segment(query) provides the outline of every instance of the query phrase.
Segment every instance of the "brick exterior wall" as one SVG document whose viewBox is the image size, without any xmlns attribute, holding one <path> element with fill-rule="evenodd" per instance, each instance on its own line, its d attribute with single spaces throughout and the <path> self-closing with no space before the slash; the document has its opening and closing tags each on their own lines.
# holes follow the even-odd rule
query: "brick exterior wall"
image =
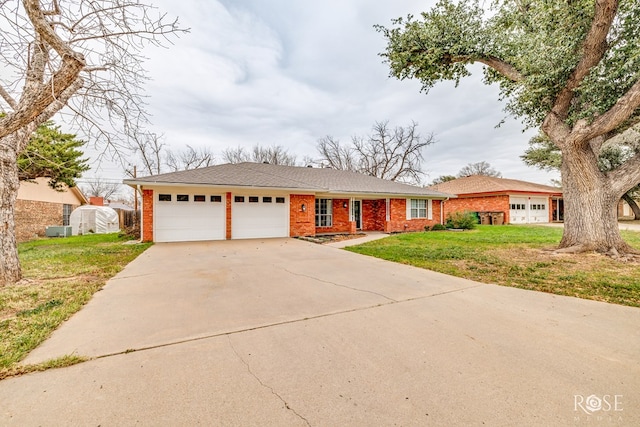
<svg viewBox="0 0 640 427">
<path fill-rule="evenodd" d="M 16 236 L 17 242 L 22 242 L 45 236 L 45 230 L 47 226 L 59 226 L 63 225 L 63 204 L 28 200 L 21 200 L 16 200 L 15 213 Z M 71 205 L 73 210 L 80 205 Z"/>
<path fill-rule="evenodd" d="M 432 201 L 432 219 L 406 219 L 406 199 L 390 199 L 390 221 L 385 223 L 385 227 L 384 231 L 388 233 L 411 231 L 424 231 L 425 225 L 430 227 L 440 222 L 441 210 L 441 201 L 435 200 Z"/>
<path fill-rule="evenodd" d="M 232 216 L 232 193 L 227 191 L 226 196 L 226 239 L 229 240 L 232 238 L 232 220 L 231 222 Z"/>
<path fill-rule="evenodd" d="M 154 214 L 153 210 L 154 202 L 154 194 L 153 190 L 147 189 L 143 189 L 143 193 L 142 208 L 143 213 L 142 215 L 143 231 L 142 240 L 145 242 L 149 242 L 153 241 L 154 237 L 153 228 L 153 222 Z"/>
<path fill-rule="evenodd" d="M 454 212 L 463 211 L 482 212 L 480 211 L 500 212 L 504 212 L 504 224 L 509 223 L 510 220 L 509 215 L 510 211 L 509 200 L 509 195 L 500 195 L 496 196 L 474 197 L 461 197 L 453 199 L 450 199 L 444 202 L 444 216 L 445 222 L 448 215 Z"/>
<path fill-rule="evenodd" d="M 355 221 L 349 221 L 349 214 L 350 208 L 349 203 L 349 199 L 333 199 L 332 208 L 332 227 L 315 227 L 315 233 L 349 233 L 354 234 L 356 231 Z M 315 204 L 314 206 L 314 224 L 315 222 Z M 346 202 L 346 208 L 344 206 Z"/>
<path fill-rule="evenodd" d="M 362 200 L 362 231 L 385 231 L 386 213 L 386 199 L 381 199 L 379 200 Z"/>
<path fill-rule="evenodd" d="M 316 231 L 315 224 L 315 195 L 302 195 L 290 194 L 290 237 L 307 236 L 314 236 Z M 302 205 L 305 205 L 305 212 L 302 211 Z"/>
</svg>

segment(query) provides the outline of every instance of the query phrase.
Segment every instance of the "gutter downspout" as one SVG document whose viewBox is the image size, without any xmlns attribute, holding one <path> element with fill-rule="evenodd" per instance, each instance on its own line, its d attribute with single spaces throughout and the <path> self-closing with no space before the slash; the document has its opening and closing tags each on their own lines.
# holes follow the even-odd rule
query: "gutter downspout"
<svg viewBox="0 0 640 427">
<path fill-rule="evenodd" d="M 143 243 L 144 231 L 144 226 L 143 222 L 144 214 L 143 210 L 144 208 L 144 201 L 143 199 L 140 205 L 140 219 L 139 217 L 140 225 L 140 237 L 138 243 Z M 136 187 L 136 194 L 135 196 L 137 201 L 137 199 L 139 194 L 141 194 L 141 189 L 139 184 L 137 184 Z M 137 216 L 137 212 L 136 210 L 136 214 Z"/>
</svg>

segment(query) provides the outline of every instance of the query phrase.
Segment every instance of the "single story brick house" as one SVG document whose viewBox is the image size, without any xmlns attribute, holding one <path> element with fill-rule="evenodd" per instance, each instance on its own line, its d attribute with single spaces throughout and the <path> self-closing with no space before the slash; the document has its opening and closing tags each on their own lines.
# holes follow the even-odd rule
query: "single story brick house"
<svg viewBox="0 0 640 427">
<path fill-rule="evenodd" d="M 555 187 L 517 180 L 477 175 L 473 175 L 441 183 L 428 187 L 432 190 L 457 195 L 457 198 L 444 201 L 444 213 L 445 217 L 451 213 L 459 211 L 488 212 L 502 213 L 504 223 L 520 224 L 535 223 L 546 223 L 563 220 L 564 208 L 561 189 Z"/>
<path fill-rule="evenodd" d="M 125 184 L 138 188 L 143 195 L 142 212 L 142 237 L 144 241 L 163 242 L 309 236 L 326 233 L 354 233 L 359 230 L 388 232 L 417 231 L 442 222 L 442 201 L 452 195 L 424 188 L 381 179 L 353 172 L 322 168 L 298 167 L 245 162 L 236 164 L 225 164 L 197 169 L 124 180 Z"/>
<path fill-rule="evenodd" d="M 16 239 L 20 242 L 44 236 L 47 226 L 56 226 L 69 225 L 69 218 L 72 211 L 81 205 L 89 203 L 81 191 L 76 187 L 69 188 L 65 186 L 65 191 L 57 191 L 49 187 L 49 178 L 37 178 L 32 181 L 21 181 L 17 197 L 15 209 Z"/>
</svg>

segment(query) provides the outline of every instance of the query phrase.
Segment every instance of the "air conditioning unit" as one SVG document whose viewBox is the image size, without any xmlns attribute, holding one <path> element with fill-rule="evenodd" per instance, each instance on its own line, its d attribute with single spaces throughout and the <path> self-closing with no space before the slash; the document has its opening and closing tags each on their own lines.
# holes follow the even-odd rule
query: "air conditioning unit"
<svg viewBox="0 0 640 427">
<path fill-rule="evenodd" d="M 72 235 L 72 227 L 70 226 L 48 226 L 45 230 L 45 235 L 48 237 L 68 237 Z"/>
</svg>

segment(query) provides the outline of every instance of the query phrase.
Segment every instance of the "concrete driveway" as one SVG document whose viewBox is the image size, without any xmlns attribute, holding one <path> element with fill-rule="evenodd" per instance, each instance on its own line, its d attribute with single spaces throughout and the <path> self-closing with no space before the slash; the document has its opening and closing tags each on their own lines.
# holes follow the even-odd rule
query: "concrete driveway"
<svg viewBox="0 0 640 427">
<path fill-rule="evenodd" d="M 473 282 L 292 239 L 275 239 L 155 245 L 135 260 L 25 361 L 31 364 L 70 353 L 95 358 L 75 366 L 0 381 L 0 425 L 212 425 L 231 426 L 526 425 L 640 425 L 640 310 L 638 309 Z"/>
</svg>

